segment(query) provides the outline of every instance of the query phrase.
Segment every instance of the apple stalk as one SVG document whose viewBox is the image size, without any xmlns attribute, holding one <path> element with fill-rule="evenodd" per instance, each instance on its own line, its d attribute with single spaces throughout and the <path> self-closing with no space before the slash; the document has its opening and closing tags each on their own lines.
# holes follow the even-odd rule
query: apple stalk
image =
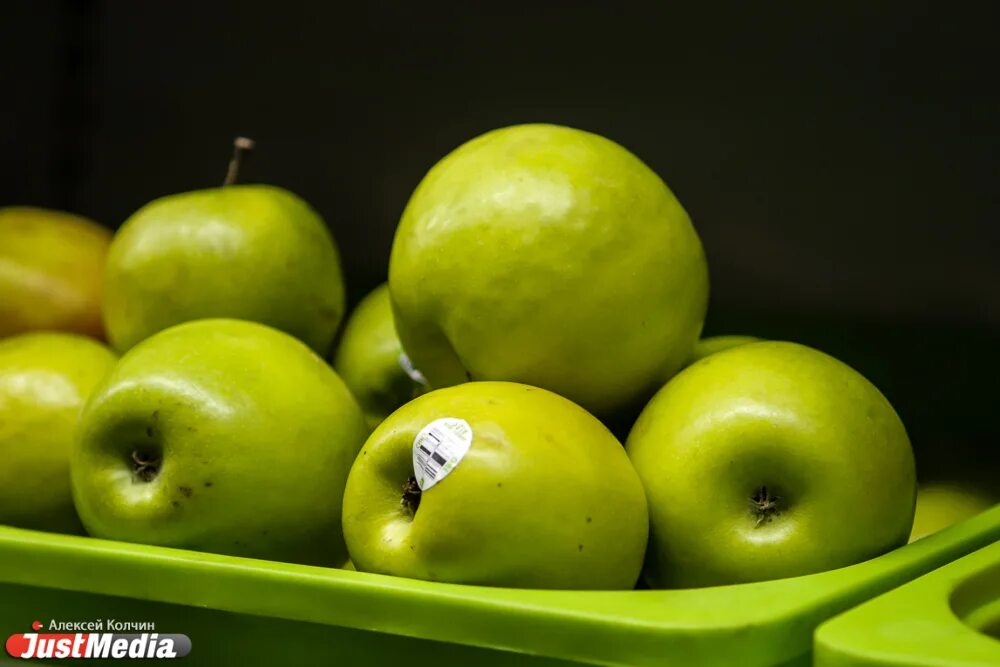
<svg viewBox="0 0 1000 667">
<path fill-rule="evenodd" d="M 233 144 L 233 154 L 228 166 L 227 173 L 222 186 L 228 186 L 236 183 L 243 152 L 253 150 L 255 143 L 252 139 L 245 137 L 235 137 Z"/>
</svg>

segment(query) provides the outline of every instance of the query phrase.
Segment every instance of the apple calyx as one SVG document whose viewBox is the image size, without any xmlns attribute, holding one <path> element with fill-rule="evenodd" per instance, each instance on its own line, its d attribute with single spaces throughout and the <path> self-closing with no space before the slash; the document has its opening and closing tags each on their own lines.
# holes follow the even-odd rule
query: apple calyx
<svg viewBox="0 0 1000 667">
<path fill-rule="evenodd" d="M 132 466 L 135 477 L 145 482 L 151 482 L 157 475 L 161 465 L 161 456 L 141 449 L 134 449 L 131 455 Z"/>
<path fill-rule="evenodd" d="M 403 507 L 407 508 L 410 512 L 415 514 L 419 506 L 422 492 L 416 478 L 411 476 L 402 486 L 402 495 L 400 503 Z"/>
<path fill-rule="evenodd" d="M 755 528 L 766 522 L 770 522 L 774 517 L 780 514 L 778 503 L 782 497 L 775 495 L 771 495 L 766 485 L 762 485 L 759 489 L 756 490 L 750 500 L 756 517 Z"/>
<path fill-rule="evenodd" d="M 248 151 L 254 149 L 255 143 L 252 139 L 245 137 L 235 137 L 233 144 L 234 148 L 232 157 L 229 163 L 226 177 L 222 186 L 227 186 L 235 184 L 237 178 L 243 151 Z"/>
</svg>

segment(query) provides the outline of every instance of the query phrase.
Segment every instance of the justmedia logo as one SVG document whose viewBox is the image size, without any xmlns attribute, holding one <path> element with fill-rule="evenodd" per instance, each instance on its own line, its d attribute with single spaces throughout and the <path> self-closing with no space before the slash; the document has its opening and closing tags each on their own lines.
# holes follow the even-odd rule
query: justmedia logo
<svg viewBox="0 0 1000 667">
<path fill-rule="evenodd" d="M 126 632 L 104 632 L 105 629 L 114 631 L 140 629 L 156 630 L 152 622 L 137 623 L 110 619 L 80 622 L 67 622 L 51 621 L 48 625 L 48 630 L 60 630 L 64 632 L 38 632 L 47 628 L 41 621 L 34 621 L 31 625 L 33 632 L 13 634 L 6 641 L 6 651 L 9 656 L 19 659 L 173 659 L 187 656 L 191 649 L 191 641 L 185 634 L 163 634 L 155 632 L 130 633 Z"/>
</svg>

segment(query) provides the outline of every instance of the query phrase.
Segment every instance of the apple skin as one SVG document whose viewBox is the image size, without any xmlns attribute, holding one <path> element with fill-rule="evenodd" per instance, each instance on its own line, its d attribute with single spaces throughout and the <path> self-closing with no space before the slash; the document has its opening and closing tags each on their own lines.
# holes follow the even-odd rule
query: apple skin
<svg viewBox="0 0 1000 667">
<path fill-rule="evenodd" d="M 376 288 L 359 303 L 347 321 L 335 355 L 333 364 L 335 369 L 361 405 L 372 429 L 397 408 L 425 391 L 425 386 L 414 381 L 400 365 L 401 344 L 395 330 L 387 284 Z"/>
<path fill-rule="evenodd" d="M 542 389 L 506 382 L 476 382 L 426 393 L 390 415 L 369 438 L 351 470 L 344 499 L 344 533 L 356 570 L 444 582 L 527 588 L 580 589 L 632 589 L 640 572 L 648 533 L 648 517 L 643 489 L 619 442 L 594 417 L 568 400 Z M 413 476 L 412 447 L 415 436 L 431 421 L 448 416 L 467 420 L 474 433 L 470 450 L 449 475 L 423 492 L 415 514 L 401 503 L 403 484 Z"/>
<path fill-rule="evenodd" d="M 259 322 L 292 334 L 324 356 L 328 353 L 344 312 L 344 289 L 337 246 L 321 218 L 305 201 L 285 190 L 267 185 L 236 185 L 179 194 L 155 200 L 132 215 L 115 235 L 109 252 L 103 295 L 104 320 L 113 346 L 123 352 L 156 332 L 182 322 L 204 318 L 233 318 Z"/>
<path fill-rule="evenodd" d="M 88 533 L 97 537 L 292 562 L 338 566 L 347 559 L 339 520 L 343 491 L 350 465 L 368 433 L 362 412 L 343 382 L 323 360 L 298 340 L 261 324 L 232 320 L 204 320 L 182 324 L 156 334 L 128 352 L 96 390 L 84 410 L 71 462 L 74 501 Z M 136 468 L 134 453 L 142 460 L 159 459 L 159 470 L 147 482 Z"/>
<path fill-rule="evenodd" d="M 706 357 L 721 351 L 746 344 L 762 341 L 758 337 L 742 335 L 719 335 L 700 339 L 696 344 L 688 361 L 688 365 L 692 364 Z"/>
<path fill-rule="evenodd" d="M 912 542 L 932 534 L 984 511 L 1000 501 L 1000 497 L 975 484 L 958 481 L 937 481 L 919 484 L 917 492 L 915 514 L 909 541 Z"/>
<path fill-rule="evenodd" d="M 100 307 L 102 276 L 112 233 L 91 220 L 64 212 L 30 207 L 0 207 L 0 337 L 41 330 L 73 332 L 102 339 L 104 335 Z"/>
<path fill-rule="evenodd" d="M 522 125 L 492 131 L 459 147 L 430 170 L 412 195 L 396 232 L 390 260 L 389 283 L 397 331 L 410 358 L 435 389 L 477 379 L 521 382 L 553 391 L 602 416 L 649 396 L 687 360 L 701 330 L 708 299 L 708 272 L 701 243 L 686 213 L 664 182 L 633 154 L 608 139 L 576 129 L 551 125 Z"/>
<path fill-rule="evenodd" d="M 115 364 L 116 356 L 106 347 L 93 339 L 78 335 L 62 333 L 29 333 L 0 340 L 0 495 L 0 524 L 48 531 L 78 533 L 83 531 L 73 505 L 70 487 L 69 458 L 79 415 L 88 396 Z"/>
<path fill-rule="evenodd" d="M 904 426 L 885 397 L 859 373 L 832 357 L 802 345 L 785 342 L 759 342 L 716 353 L 679 373 L 647 404 L 625 445 L 645 488 L 650 506 L 651 533 L 645 578 L 652 587 L 700 587 L 783 578 L 833 569 L 871 558 L 906 543 L 912 522 L 916 489 L 914 457 Z M 778 498 L 774 511 L 758 512 L 752 499 L 764 488 Z"/>
</svg>

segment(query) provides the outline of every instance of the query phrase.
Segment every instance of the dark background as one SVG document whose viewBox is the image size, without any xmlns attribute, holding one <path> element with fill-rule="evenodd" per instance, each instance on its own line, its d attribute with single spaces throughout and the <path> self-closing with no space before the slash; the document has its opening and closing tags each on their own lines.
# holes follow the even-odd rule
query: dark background
<svg viewBox="0 0 1000 667">
<path fill-rule="evenodd" d="M 432 163 L 463 141 L 497 126 L 530 121 L 558 122 L 604 134 L 630 148 L 661 174 L 690 213 L 708 251 L 713 292 L 706 333 L 743 333 L 802 341 L 840 357 L 870 377 L 897 406 L 921 455 L 924 477 L 943 468 L 936 458 L 998 473 L 996 406 L 1000 358 L 1000 232 L 996 183 L 1000 128 L 995 17 L 943 3 L 804 3 L 688 3 L 652 11 L 621 3 L 558 2 L 448 3 L 142 2 L 4 2 L 0 24 L 0 139 L 3 151 L 0 204 L 34 204 L 76 211 L 115 227 L 146 201 L 165 194 L 220 184 L 234 134 L 252 136 L 258 144 L 240 179 L 282 185 L 307 198 L 327 219 L 341 247 L 351 303 L 384 279 L 393 230 L 409 194 Z"/>
</svg>

